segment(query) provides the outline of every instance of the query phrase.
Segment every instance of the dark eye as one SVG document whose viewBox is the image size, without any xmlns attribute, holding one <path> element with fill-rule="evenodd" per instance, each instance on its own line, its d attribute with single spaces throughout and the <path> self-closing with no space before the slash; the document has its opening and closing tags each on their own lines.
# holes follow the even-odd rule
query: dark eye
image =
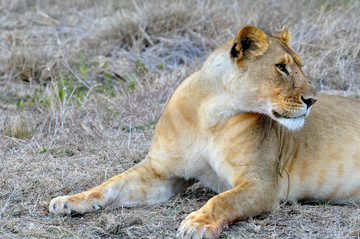
<svg viewBox="0 0 360 239">
<path fill-rule="evenodd" d="M 286 68 L 286 65 L 284 64 L 276 64 L 276 66 L 279 70 L 283 72 L 287 75 L 289 75 L 289 73 Z"/>
</svg>

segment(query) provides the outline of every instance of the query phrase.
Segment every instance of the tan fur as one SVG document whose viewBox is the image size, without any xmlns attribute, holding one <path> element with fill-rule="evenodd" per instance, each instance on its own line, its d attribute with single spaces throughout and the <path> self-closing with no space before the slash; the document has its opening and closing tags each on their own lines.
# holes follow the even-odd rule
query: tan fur
<svg viewBox="0 0 360 239">
<path fill-rule="evenodd" d="M 50 204 L 50 212 L 57 214 L 67 214 L 91 212 L 107 206 L 129 206 L 141 204 L 152 204 L 167 200 L 190 185 L 196 179 L 220 194 L 211 199 L 199 210 L 190 214 L 182 223 L 178 231 L 178 237 L 205 238 L 217 238 L 224 226 L 233 221 L 257 215 L 264 211 L 270 211 L 277 207 L 280 200 L 323 200 L 339 203 L 345 203 L 351 201 L 360 202 L 360 100 L 320 94 L 310 114 L 310 109 L 315 102 L 315 93 L 301 70 L 300 58 L 287 46 L 291 36 L 286 28 L 272 36 L 250 25 L 240 30 L 235 39 L 220 46 L 209 56 L 201 69 L 188 77 L 175 91 L 157 124 L 152 145 L 146 158 L 136 166 L 90 190 L 76 195 L 59 197 L 52 200 Z"/>
<path fill-rule="evenodd" d="M 289 43 L 291 40 L 291 36 L 289 32 L 288 28 L 285 24 L 282 29 L 278 32 L 273 33 L 273 36 L 275 36 L 279 38 L 280 39 L 281 39 L 287 43 Z"/>
</svg>

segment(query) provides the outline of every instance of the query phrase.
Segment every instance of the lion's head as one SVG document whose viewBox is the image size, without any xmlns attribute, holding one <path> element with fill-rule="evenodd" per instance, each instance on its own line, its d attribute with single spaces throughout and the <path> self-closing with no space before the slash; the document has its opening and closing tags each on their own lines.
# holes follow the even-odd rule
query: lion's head
<svg viewBox="0 0 360 239">
<path fill-rule="evenodd" d="M 246 26 L 239 31 L 233 41 L 222 45 L 210 55 L 204 66 L 210 69 L 207 75 L 220 82 L 220 87 L 229 95 L 229 99 L 234 110 L 245 112 L 256 112 L 265 114 L 291 130 L 297 129 L 303 126 L 305 118 L 309 113 L 311 107 L 316 101 L 314 89 L 310 84 L 302 71 L 300 57 L 291 50 L 288 44 L 290 40 L 290 34 L 286 26 L 279 32 L 272 34 L 266 33 L 253 26 Z"/>
</svg>

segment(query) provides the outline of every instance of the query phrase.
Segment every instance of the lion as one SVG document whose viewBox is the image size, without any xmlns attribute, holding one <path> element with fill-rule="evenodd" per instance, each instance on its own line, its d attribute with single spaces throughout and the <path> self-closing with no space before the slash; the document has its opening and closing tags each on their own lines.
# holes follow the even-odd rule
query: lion
<svg viewBox="0 0 360 239">
<path fill-rule="evenodd" d="M 117 176 L 112 177 L 99 186 L 75 195 L 55 197 L 50 203 L 49 209 L 52 214 L 81 214 L 98 210 L 110 206 L 132 206 L 142 204 L 155 204 L 169 199 L 198 180 L 218 194 L 210 199 L 203 207 L 187 216 L 182 222 L 178 230 L 177 238 L 217 238 L 223 228 L 232 222 L 275 210 L 281 201 L 292 200 L 316 200 L 337 203 L 360 202 L 360 100 L 317 93 L 304 74 L 301 67 L 301 59 L 289 48 L 290 34 L 288 28 L 284 26 L 281 31 L 270 34 L 263 31 L 254 26 L 244 26 L 237 34 L 235 38 L 219 46 L 208 56 L 201 69 L 193 73 L 178 86 L 165 108 L 156 126 L 152 144 L 146 157 L 140 163 Z"/>
</svg>

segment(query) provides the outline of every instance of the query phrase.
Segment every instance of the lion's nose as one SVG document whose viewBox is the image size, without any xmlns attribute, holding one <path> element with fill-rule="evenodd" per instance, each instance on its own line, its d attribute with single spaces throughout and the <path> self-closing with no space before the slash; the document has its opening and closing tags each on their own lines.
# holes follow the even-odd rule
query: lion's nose
<svg viewBox="0 0 360 239">
<path fill-rule="evenodd" d="M 308 98 L 306 99 L 302 96 L 301 95 L 301 99 L 307 106 L 308 109 L 310 107 L 318 100 L 313 98 Z"/>
</svg>

